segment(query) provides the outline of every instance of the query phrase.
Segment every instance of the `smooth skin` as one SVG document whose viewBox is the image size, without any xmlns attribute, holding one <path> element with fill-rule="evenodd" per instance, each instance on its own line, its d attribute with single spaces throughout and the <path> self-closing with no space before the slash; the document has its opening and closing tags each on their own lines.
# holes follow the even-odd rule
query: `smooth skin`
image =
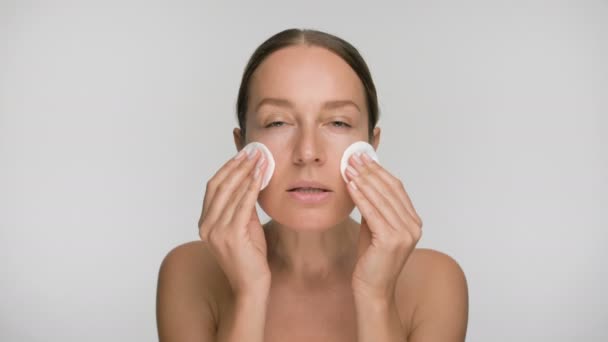
<svg viewBox="0 0 608 342">
<path fill-rule="evenodd" d="M 339 173 L 339 160 L 344 149 L 354 141 L 367 140 L 367 116 L 362 85 L 354 71 L 339 57 L 320 47 L 299 45 L 282 49 L 269 56 L 257 69 L 252 80 L 246 138 L 237 127 L 234 131 L 235 143 L 239 152 L 249 141 L 259 141 L 267 145 L 275 158 L 275 174 L 266 189 L 260 192 L 261 177 L 255 178 L 255 164 L 265 167 L 259 156 L 229 160 L 207 183 L 199 227 L 200 241 L 189 242 L 171 250 L 160 265 L 157 294 L 157 326 L 160 341 L 429 341 L 464 341 L 468 317 L 468 291 L 465 275 L 456 261 L 442 252 L 414 247 L 422 235 L 422 220 L 416 212 L 403 183 L 382 166 L 363 157 L 350 159 L 348 177 L 357 189 L 346 184 Z M 293 201 L 285 190 L 298 179 L 314 179 L 331 188 L 331 201 L 321 207 L 303 206 Z M 255 211 L 256 200 L 273 220 L 262 225 Z M 355 105 L 327 107 L 326 100 L 348 99 Z M 348 216 L 356 204 L 362 215 L 362 222 L 356 222 Z M 259 105 L 266 98 L 290 99 L 289 107 L 285 102 Z M 380 129 L 376 126 L 371 142 L 376 150 L 379 143 Z"/>
</svg>

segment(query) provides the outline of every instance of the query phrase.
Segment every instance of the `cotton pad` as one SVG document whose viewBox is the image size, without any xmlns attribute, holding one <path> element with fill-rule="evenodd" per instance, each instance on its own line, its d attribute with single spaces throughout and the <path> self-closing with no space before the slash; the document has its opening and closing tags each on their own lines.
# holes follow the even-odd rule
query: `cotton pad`
<svg viewBox="0 0 608 342">
<path fill-rule="evenodd" d="M 349 164 L 349 160 L 353 154 L 360 153 L 366 153 L 370 158 L 379 163 L 378 157 L 372 145 L 364 141 L 357 141 L 346 148 L 343 154 L 340 164 L 340 168 L 341 174 L 345 182 L 348 182 L 345 172 L 346 169 Z"/>
<path fill-rule="evenodd" d="M 254 149 L 258 149 L 262 154 L 266 160 L 267 164 L 265 172 L 262 178 L 262 183 L 260 191 L 264 189 L 268 184 L 274 172 L 275 166 L 275 162 L 271 152 L 265 145 L 259 142 L 251 142 L 243 148 L 248 154 L 253 152 Z"/>
</svg>

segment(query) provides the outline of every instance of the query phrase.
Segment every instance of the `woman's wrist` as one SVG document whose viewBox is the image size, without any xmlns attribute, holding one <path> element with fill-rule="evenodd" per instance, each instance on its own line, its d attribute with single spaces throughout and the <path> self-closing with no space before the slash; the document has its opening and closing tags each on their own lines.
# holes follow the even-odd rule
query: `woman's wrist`
<svg viewBox="0 0 608 342">
<path fill-rule="evenodd" d="M 376 311 L 380 311 L 385 310 L 392 305 L 394 305 L 394 296 L 378 297 L 363 296 L 359 296 L 355 295 L 354 297 L 356 306 L 361 308 L 365 308 L 367 310 Z"/>
<path fill-rule="evenodd" d="M 266 301 L 269 295 L 270 287 L 270 282 L 266 283 L 262 283 L 242 290 L 235 293 L 235 300 L 237 304 L 242 303 L 250 303 L 259 304 Z"/>
<path fill-rule="evenodd" d="M 255 289 L 251 289 L 235 295 L 234 309 L 229 317 L 226 321 L 227 327 L 227 331 L 223 338 L 217 340 L 220 342 L 228 342 L 239 341 L 262 342 L 264 339 L 264 332 L 269 291 L 261 287 Z"/>
</svg>

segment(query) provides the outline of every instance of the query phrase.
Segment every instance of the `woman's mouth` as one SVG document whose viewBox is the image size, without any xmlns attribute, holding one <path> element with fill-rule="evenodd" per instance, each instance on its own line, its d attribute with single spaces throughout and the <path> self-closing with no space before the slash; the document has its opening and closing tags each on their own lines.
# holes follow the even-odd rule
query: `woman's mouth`
<svg viewBox="0 0 608 342">
<path fill-rule="evenodd" d="M 328 192 L 329 190 L 322 189 L 318 188 L 297 188 L 289 190 L 291 192 L 295 191 L 305 193 L 315 193 L 324 192 Z"/>
<path fill-rule="evenodd" d="M 288 191 L 290 195 L 290 197 L 301 203 L 308 204 L 319 204 L 324 202 L 330 197 L 331 191 L 323 189 L 315 188 L 296 188 Z"/>
</svg>

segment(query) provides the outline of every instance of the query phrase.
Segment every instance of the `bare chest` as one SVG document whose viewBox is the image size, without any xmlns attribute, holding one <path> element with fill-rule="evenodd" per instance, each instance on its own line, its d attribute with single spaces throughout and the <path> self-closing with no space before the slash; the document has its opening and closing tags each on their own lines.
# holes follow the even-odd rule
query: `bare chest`
<svg viewBox="0 0 608 342">
<path fill-rule="evenodd" d="M 357 327 L 355 305 L 351 295 L 338 293 L 331 295 L 316 296 L 312 295 L 304 296 L 277 294 L 270 295 L 267 311 L 265 330 L 265 342 L 286 341 L 294 342 L 305 341 L 322 341 L 351 342 L 356 341 Z"/>
<path fill-rule="evenodd" d="M 265 342 L 281 342 L 288 341 L 292 342 L 309 341 L 355 342 L 357 337 L 357 315 L 355 303 L 350 284 L 309 292 L 299 292 L 288 286 L 275 285 L 270 289 L 266 310 L 264 328 Z M 412 319 L 415 305 L 415 292 L 403 286 L 396 294 L 396 301 L 402 304 L 398 305 L 399 316 L 406 333 L 410 330 L 409 323 Z M 224 299 L 219 301 L 220 317 L 220 330 L 222 326 L 223 316 L 228 316 L 234 300 L 231 295 L 218 297 Z"/>
</svg>

